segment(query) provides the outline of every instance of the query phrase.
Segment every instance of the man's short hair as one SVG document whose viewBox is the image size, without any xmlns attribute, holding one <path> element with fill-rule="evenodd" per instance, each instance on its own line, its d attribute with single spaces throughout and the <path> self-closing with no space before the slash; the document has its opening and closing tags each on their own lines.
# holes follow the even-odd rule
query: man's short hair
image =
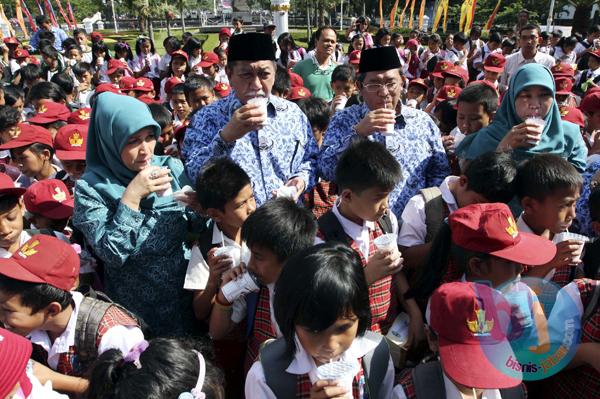
<svg viewBox="0 0 600 399">
<path fill-rule="evenodd" d="M 463 102 L 473 104 L 477 104 L 482 105 L 485 113 L 492 114 L 498 110 L 498 94 L 494 89 L 487 85 L 478 83 L 467 86 L 460 94 L 458 98 L 457 103 Z"/>
</svg>

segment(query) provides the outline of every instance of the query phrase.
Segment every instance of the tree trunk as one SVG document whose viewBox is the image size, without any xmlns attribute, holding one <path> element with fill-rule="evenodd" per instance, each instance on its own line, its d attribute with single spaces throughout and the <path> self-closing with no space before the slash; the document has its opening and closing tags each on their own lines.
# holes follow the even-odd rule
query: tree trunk
<svg viewBox="0 0 600 399">
<path fill-rule="evenodd" d="M 182 33 L 185 32 L 185 26 L 184 7 L 184 1 L 182 0 L 180 0 L 179 5 L 180 5 L 180 9 L 181 25 Z"/>
<path fill-rule="evenodd" d="M 579 33 L 586 34 L 589 26 L 591 13 L 592 9 L 592 4 L 587 5 L 583 5 L 579 4 L 576 7 L 573 19 L 573 33 L 577 32 Z"/>
</svg>

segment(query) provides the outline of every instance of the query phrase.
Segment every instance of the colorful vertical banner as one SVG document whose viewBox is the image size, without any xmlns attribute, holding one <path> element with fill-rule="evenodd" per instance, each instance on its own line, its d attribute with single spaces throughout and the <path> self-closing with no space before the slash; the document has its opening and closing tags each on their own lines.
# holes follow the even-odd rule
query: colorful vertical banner
<svg viewBox="0 0 600 399">
<path fill-rule="evenodd" d="M 410 3 L 410 0 L 406 0 L 405 5 L 402 10 L 402 11 L 399 22 L 399 27 L 402 28 L 404 23 L 404 17 L 406 13 L 406 11 Z"/>
<path fill-rule="evenodd" d="M 417 0 L 411 0 L 410 12 L 409 29 L 411 29 L 413 28 L 414 12 L 416 1 Z"/>
<path fill-rule="evenodd" d="M 459 27 L 460 32 L 466 32 L 470 25 L 473 13 L 472 8 L 473 10 L 474 0 L 464 0 L 463 4 L 461 5 L 461 9 Z"/>
<path fill-rule="evenodd" d="M 32 16 L 29 10 L 25 1 L 26 0 L 21 0 L 22 9 L 26 16 L 28 20 L 28 22 L 33 33 L 37 31 L 37 28 L 34 21 Z"/>
<path fill-rule="evenodd" d="M 477 4 L 477 0 L 473 0 L 473 3 L 471 8 L 470 19 L 468 20 L 466 34 L 469 35 L 473 25 L 475 17 L 475 12 Z"/>
<path fill-rule="evenodd" d="M 489 31 L 491 28 L 494 20 L 499 10 L 499 8 L 501 4 L 501 0 L 498 0 L 498 1 L 484 28 L 485 31 Z"/>
<path fill-rule="evenodd" d="M 11 36 L 15 36 L 15 33 L 13 28 L 12 25 L 8 19 L 5 14 L 4 9 L 2 4 L 0 4 L 0 18 L 3 22 L 8 28 L 10 37 Z"/>
<path fill-rule="evenodd" d="M 77 28 L 77 22 L 74 16 L 73 10 L 71 6 L 70 0 L 66 0 L 66 5 L 69 16 L 75 28 Z"/>
<path fill-rule="evenodd" d="M 53 26 L 58 26 L 58 24 L 57 19 L 52 6 L 50 2 L 50 0 L 44 0 L 46 11 L 50 18 Z"/>
<path fill-rule="evenodd" d="M 395 2 L 391 11 L 390 16 L 390 29 L 394 29 L 395 28 L 396 16 L 399 0 L 395 0 Z"/>
<path fill-rule="evenodd" d="M 384 27 L 383 10 L 383 0 L 379 0 L 379 6 L 380 24 L 380 28 L 382 28 Z"/>
<path fill-rule="evenodd" d="M 440 24 L 444 9 L 444 4 L 448 2 L 448 0 L 439 0 L 435 6 L 435 11 L 432 23 L 432 33 L 436 32 Z"/>
<path fill-rule="evenodd" d="M 35 0 L 37 6 L 39 11 L 40 15 L 45 15 L 44 9 L 43 8 L 39 1 L 40 0 Z"/>
<path fill-rule="evenodd" d="M 419 12 L 418 29 L 421 30 L 423 29 L 424 17 L 425 10 L 425 6 L 426 0 L 421 0 L 421 2 Z"/>
<path fill-rule="evenodd" d="M 23 16 L 23 12 L 20 0 L 16 0 L 15 3 L 15 12 L 16 18 L 21 29 L 26 39 L 29 39 L 28 31 L 27 30 Z"/>
<path fill-rule="evenodd" d="M 58 8 L 59 12 L 68 26 L 71 31 L 73 29 L 71 21 L 70 21 L 65 12 L 60 1 L 61 0 L 55 0 L 56 3 Z"/>
</svg>

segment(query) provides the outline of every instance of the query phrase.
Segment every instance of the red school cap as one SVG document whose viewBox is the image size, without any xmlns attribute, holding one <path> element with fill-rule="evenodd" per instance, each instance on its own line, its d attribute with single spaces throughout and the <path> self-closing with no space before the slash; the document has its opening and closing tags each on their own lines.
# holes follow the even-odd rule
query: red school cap
<svg viewBox="0 0 600 399">
<path fill-rule="evenodd" d="M 600 90 L 591 93 L 589 89 L 588 91 L 582 100 L 579 107 L 580 110 L 585 113 L 588 114 L 600 111 Z"/>
<path fill-rule="evenodd" d="M 219 57 L 213 52 L 204 52 L 202 55 L 201 61 L 198 63 L 202 68 L 206 68 L 216 64 L 219 62 Z"/>
<path fill-rule="evenodd" d="M 0 150 L 8 150 L 16 148 L 28 146 L 35 143 L 39 143 L 47 145 L 51 147 L 53 146 L 52 134 L 46 129 L 42 127 L 34 125 L 22 123 L 17 124 L 17 136 L 10 141 L 1 145 L 0 146 Z"/>
<path fill-rule="evenodd" d="M 122 94 L 119 88 L 117 88 L 114 84 L 110 83 L 102 83 L 98 85 L 97 85 L 95 89 L 95 93 L 96 95 L 104 92 L 110 92 L 116 94 Z"/>
<path fill-rule="evenodd" d="M 551 67 L 551 72 L 554 77 L 560 77 L 558 76 L 574 78 L 575 72 L 575 71 L 570 63 L 559 63 Z"/>
<path fill-rule="evenodd" d="M 290 77 L 291 87 L 304 87 L 304 82 L 302 77 L 298 74 L 291 71 L 288 72 Z"/>
<path fill-rule="evenodd" d="M 138 80 L 134 77 L 130 76 L 123 76 L 119 82 L 120 89 L 123 91 L 129 91 L 134 90 L 135 85 L 137 81 Z"/>
<path fill-rule="evenodd" d="M 573 81 L 571 78 L 567 77 L 556 77 L 555 75 L 556 94 L 559 95 L 566 95 L 571 94 L 573 87 Z"/>
<path fill-rule="evenodd" d="M 220 82 L 222 83 L 216 83 L 214 87 L 214 90 L 217 95 L 221 98 L 227 97 L 230 94 L 231 90 L 231 86 L 226 83 Z"/>
<path fill-rule="evenodd" d="M 56 220 L 60 220 L 69 218 L 73 215 L 74 201 L 69 192 L 64 182 L 58 179 L 47 179 L 36 182 L 29 187 L 23 196 L 23 199 L 27 210 L 32 213 L 37 214 L 50 219 Z"/>
<path fill-rule="evenodd" d="M 171 58 L 175 58 L 175 57 L 179 56 L 183 58 L 188 62 L 189 60 L 188 54 L 185 51 L 181 50 L 176 50 L 170 53 Z"/>
<path fill-rule="evenodd" d="M 502 53 L 496 52 L 492 52 L 494 53 L 489 54 L 486 59 L 483 66 L 484 70 L 500 73 L 504 70 L 506 59 Z"/>
<path fill-rule="evenodd" d="M 408 87 L 413 86 L 420 86 L 427 90 L 429 89 L 429 87 L 425 81 L 423 79 L 419 78 L 415 78 L 409 82 Z"/>
<path fill-rule="evenodd" d="M 142 77 L 136 80 L 135 84 L 131 90 L 145 92 L 149 92 L 155 89 L 152 81 L 148 78 Z"/>
<path fill-rule="evenodd" d="M 361 52 L 360 50 L 353 50 L 349 55 L 349 57 L 348 62 L 353 65 L 358 65 L 360 64 Z"/>
<path fill-rule="evenodd" d="M 31 56 L 27 49 L 17 49 L 14 51 L 14 55 L 15 59 L 25 59 Z"/>
<path fill-rule="evenodd" d="M 35 115 L 27 120 L 30 124 L 46 124 L 53 123 L 59 121 L 67 121 L 71 113 L 71 112 L 64 104 L 51 101 L 44 101 L 39 104 L 36 111 Z"/>
<path fill-rule="evenodd" d="M 20 44 L 19 40 L 15 37 L 14 36 L 10 36 L 3 39 L 3 43 L 7 45 L 9 44 L 18 45 Z"/>
<path fill-rule="evenodd" d="M 102 41 L 104 39 L 102 34 L 99 32 L 92 32 L 90 36 L 92 42 L 95 43 Z"/>
<path fill-rule="evenodd" d="M 4 196 L 6 195 L 13 196 L 17 196 L 19 197 L 25 193 L 26 189 L 19 187 L 15 187 L 14 182 L 10 176 L 4 173 L 0 172 L 0 196 Z"/>
<path fill-rule="evenodd" d="M 79 275 L 80 265 L 79 256 L 71 246 L 62 240 L 48 235 L 39 234 L 32 237 L 9 258 L 0 260 L 0 274 L 21 281 L 36 283 L 45 283 L 65 291 L 72 291 Z"/>
<path fill-rule="evenodd" d="M 453 65 L 441 73 L 444 78 L 449 76 L 456 77 L 457 77 L 463 80 L 465 84 L 468 83 L 469 79 L 469 75 L 467 70 L 462 67 L 457 65 Z"/>
<path fill-rule="evenodd" d="M 588 50 L 588 54 L 593 57 L 597 58 L 600 62 L 600 49 L 597 49 L 593 51 L 592 50 Z"/>
<path fill-rule="evenodd" d="M 170 96 L 173 88 L 179 84 L 183 83 L 183 81 L 179 78 L 175 77 L 171 77 L 165 82 L 164 89 L 166 94 Z"/>
<path fill-rule="evenodd" d="M 436 96 L 436 100 L 439 102 L 446 100 L 452 100 L 457 99 L 460 94 L 463 90 L 461 88 L 457 86 L 445 85 L 439 91 Z"/>
<path fill-rule="evenodd" d="M 567 121 L 573 123 L 577 125 L 581 128 L 585 128 L 585 117 L 583 113 L 579 109 L 575 107 L 565 106 L 560 106 L 559 109 L 562 120 Z"/>
<path fill-rule="evenodd" d="M 510 304 L 502 297 L 501 293 L 486 285 L 470 282 L 453 282 L 441 285 L 431 296 L 429 307 L 429 324 L 438 336 L 440 361 L 444 372 L 454 381 L 467 387 L 482 389 L 498 389 L 514 387 L 522 382 L 522 374 L 504 365 L 511 356 L 514 360 L 515 355 L 507 338 L 507 332 L 509 328 L 511 311 Z"/>
<path fill-rule="evenodd" d="M 32 343 L 27 339 L 3 328 L 0 328 L 0 398 L 5 398 L 12 392 L 17 383 L 27 398 L 32 393 L 32 385 L 26 373 L 27 365 L 32 353 Z"/>
<path fill-rule="evenodd" d="M 463 207 L 449 215 L 449 223 L 452 233 L 452 240 L 455 245 L 470 251 L 484 253 L 514 262 L 530 266 L 536 266 L 545 264 L 552 260 L 556 253 L 556 245 L 545 238 L 528 233 L 519 232 L 516 223 L 508 206 L 502 203 L 487 203 L 485 204 L 475 204 Z"/>
<path fill-rule="evenodd" d="M 287 98 L 288 100 L 293 101 L 309 98 L 310 98 L 312 94 L 311 94 L 310 90 L 304 87 L 292 87 L 289 95 Z"/>
<path fill-rule="evenodd" d="M 227 37 L 231 37 L 231 30 L 228 28 L 225 27 L 221 28 L 219 32 L 219 36 L 222 35 L 226 35 Z"/>
<path fill-rule="evenodd" d="M 72 112 L 69 117 L 67 121 L 70 124 L 85 125 L 89 125 L 92 110 L 90 109 L 92 108 L 81 108 Z"/>
<path fill-rule="evenodd" d="M 108 74 L 106 75 L 111 75 L 118 71 L 120 69 L 124 71 L 128 69 L 128 65 L 122 61 L 118 59 L 112 58 L 112 59 L 108 61 L 107 69 L 106 73 Z"/>
<path fill-rule="evenodd" d="M 87 131 L 87 127 L 80 124 L 70 124 L 64 126 L 59 129 L 54 139 L 54 149 L 59 160 L 86 160 Z"/>
<path fill-rule="evenodd" d="M 431 75 L 432 77 L 443 78 L 443 72 L 453 66 L 452 62 L 446 60 L 442 60 L 442 61 L 437 62 Z"/>
</svg>

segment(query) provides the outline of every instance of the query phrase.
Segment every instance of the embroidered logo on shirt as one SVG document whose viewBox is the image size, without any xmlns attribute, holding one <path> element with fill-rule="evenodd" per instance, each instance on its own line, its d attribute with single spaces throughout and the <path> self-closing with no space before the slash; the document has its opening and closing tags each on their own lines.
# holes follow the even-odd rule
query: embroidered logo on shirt
<svg viewBox="0 0 600 399">
<path fill-rule="evenodd" d="M 514 218 L 510 217 L 509 216 L 508 221 L 509 224 L 507 228 L 506 226 L 506 231 L 513 239 L 517 237 L 518 233 L 518 229 L 515 221 Z"/>
<path fill-rule="evenodd" d="M 66 193 L 63 191 L 62 191 L 60 187 L 56 187 L 55 190 L 55 194 L 52 195 L 53 199 L 57 201 L 57 202 L 61 202 L 61 203 L 65 201 L 67 197 Z"/>
<path fill-rule="evenodd" d="M 490 332 L 493 328 L 494 324 L 494 320 L 486 320 L 485 310 L 481 309 L 475 310 L 475 320 L 467 320 L 468 329 L 472 332 L 474 336 L 489 336 Z"/>
<path fill-rule="evenodd" d="M 35 254 L 39 252 L 35 249 L 40 243 L 38 240 L 36 240 L 30 243 L 26 243 L 18 252 L 18 253 L 21 257 L 26 258 Z"/>
<path fill-rule="evenodd" d="M 74 131 L 72 135 L 69 138 L 69 142 L 72 147 L 81 147 L 83 143 L 83 139 L 79 132 L 78 131 Z"/>
</svg>

